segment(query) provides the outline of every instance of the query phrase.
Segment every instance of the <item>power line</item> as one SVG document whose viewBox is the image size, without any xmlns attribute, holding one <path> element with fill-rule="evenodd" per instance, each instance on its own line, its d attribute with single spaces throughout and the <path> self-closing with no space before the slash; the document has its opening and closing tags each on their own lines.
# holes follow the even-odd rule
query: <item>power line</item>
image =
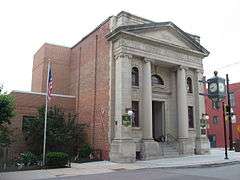
<svg viewBox="0 0 240 180">
<path fill-rule="evenodd" d="M 230 67 L 234 65 L 240 64 L 240 61 L 236 61 L 236 62 L 222 66 L 223 67 L 215 68 L 219 70 L 221 69 L 224 69 Z"/>
</svg>

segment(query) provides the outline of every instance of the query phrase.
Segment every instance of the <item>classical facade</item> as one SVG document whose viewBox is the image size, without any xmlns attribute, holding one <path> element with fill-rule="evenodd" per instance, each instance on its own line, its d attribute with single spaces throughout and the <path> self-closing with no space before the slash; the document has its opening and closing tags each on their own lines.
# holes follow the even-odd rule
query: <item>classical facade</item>
<svg viewBox="0 0 240 180">
<path fill-rule="evenodd" d="M 210 53 L 200 45 L 200 37 L 185 32 L 171 22 L 164 22 L 158 23 L 121 11 L 117 16 L 112 16 L 107 19 L 93 31 L 71 48 L 48 44 L 44 44 L 34 56 L 32 83 L 32 92 L 45 92 L 47 64 L 49 60 L 52 64 L 54 80 L 54 93 L 75 98 L 75 111 L 78 115 L 79 122 L 88 124 L 87 134 L 88 141 L 94 149 L 100 149 L 103 154 L 103 159 L 109 159 L 116 162 L 133 162 L 137 159 L 151 159 L 174 155 L 201 154 L 209 152 L 209 143 L 206 135 L 201 135 L 200 120 L 205 112 L 204 97 L 198 94 L 203 92 L 203 85 L 200 81 L 203 76 L 203 69 L 202 60 Z M 123 117 L 129 110 L 133 110 L 134 114 L 130 126 L 123 123 Z"/>
</svg>

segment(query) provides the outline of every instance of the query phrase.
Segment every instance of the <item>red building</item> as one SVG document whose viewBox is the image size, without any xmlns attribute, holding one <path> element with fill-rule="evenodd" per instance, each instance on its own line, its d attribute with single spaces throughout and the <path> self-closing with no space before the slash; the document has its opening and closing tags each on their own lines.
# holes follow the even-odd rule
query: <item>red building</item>
<svg viewBox="0 0 240 180">
<path fill-rule="evenodd" d="M 210 143 L 211 147 L 224 147 L 224 143 L 223 122 L 223 114 L 222 107 L 221 103 L 217 104 L 218 103 L 213 103 L 207 96 L 205 99 L 206 112 L 209 116 L 209 118 L 208 122 L 209 126 L 207 130 L 208 136 Z M 240 138 L 240 109 L 240 83 L 229 84 L 230 92 L 230 99 L 232 107 L 233 112 L 235 115 L 232 119 L 233 124 L 232 128 L 233 132 L 233 141 L 238 138 Z M 228 118 L 226 118 L 227 130 L 227 141 L 229 145 L 229 123 Z M 224 101 L 226 105 L 227 103 L 227 96 Z"/>
</svg>

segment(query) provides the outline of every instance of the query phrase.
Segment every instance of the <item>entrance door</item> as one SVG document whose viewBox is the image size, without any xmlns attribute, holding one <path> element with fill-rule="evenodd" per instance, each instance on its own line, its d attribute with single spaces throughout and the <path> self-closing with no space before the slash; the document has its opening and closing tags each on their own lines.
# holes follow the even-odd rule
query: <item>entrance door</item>
<svg viewBox="0 0 240 180">
<path fill-rule="evenodd" d="M 211 148 L 215 148 L 216 146 L 216 135 L 208 135 L 209 140 L 210 142 L 210 146 Z"/>
<path fill-rule="evenodd" d="M 164 140 L 163 137 L 165 137 L 165 128 L 164 113 L 165 109 L 164 106 L 164 102 L 158 101 L 153 101 L 152 104 L 152 118 L 153 124 L 152 122 L 153 132 L 153 137 L 155 141 L 160 141 Z"/>
</svg>

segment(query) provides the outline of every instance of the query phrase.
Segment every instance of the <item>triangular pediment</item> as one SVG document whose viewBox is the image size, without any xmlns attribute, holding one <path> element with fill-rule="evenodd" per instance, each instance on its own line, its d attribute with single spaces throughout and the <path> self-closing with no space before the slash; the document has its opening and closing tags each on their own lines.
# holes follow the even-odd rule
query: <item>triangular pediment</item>
<svg viewBox="0 0 240 180">
<path fill-rule="evenodd" d="M 133 33 L 135 33 L 142 36 L 149 38 L 150 38 L 161 41 L 179 46 L 184 48 L 196 50 L 198 49 L 194 46 L 188 41 L 180 34 L 174 29 L 170 27 L 162 27 L 160 28 L 151 28 L 140 30 L 133 31 Z"/>
<path fill-rule="evenodd" d="M 135 36 L 139 38 L 146 39 L 165 44 L 187 50 L 194 50 L 191 52 L 198 52 L 204 55 L 205 57 L 209 55 L 209 51 L 204 48 L 199 42 L 199 37 L 185 32 L 176 26 L 174 23 L 170 22 L 162 22 L 158 23 L 152 22 L 154 23 L 150 23 L 134 25 L 121 26 L 117 28 L 106 36 L 109 40 L 115 37 L 117 37 L 118 34 L 125 33 L 131 36 Z"/>
</svg>

